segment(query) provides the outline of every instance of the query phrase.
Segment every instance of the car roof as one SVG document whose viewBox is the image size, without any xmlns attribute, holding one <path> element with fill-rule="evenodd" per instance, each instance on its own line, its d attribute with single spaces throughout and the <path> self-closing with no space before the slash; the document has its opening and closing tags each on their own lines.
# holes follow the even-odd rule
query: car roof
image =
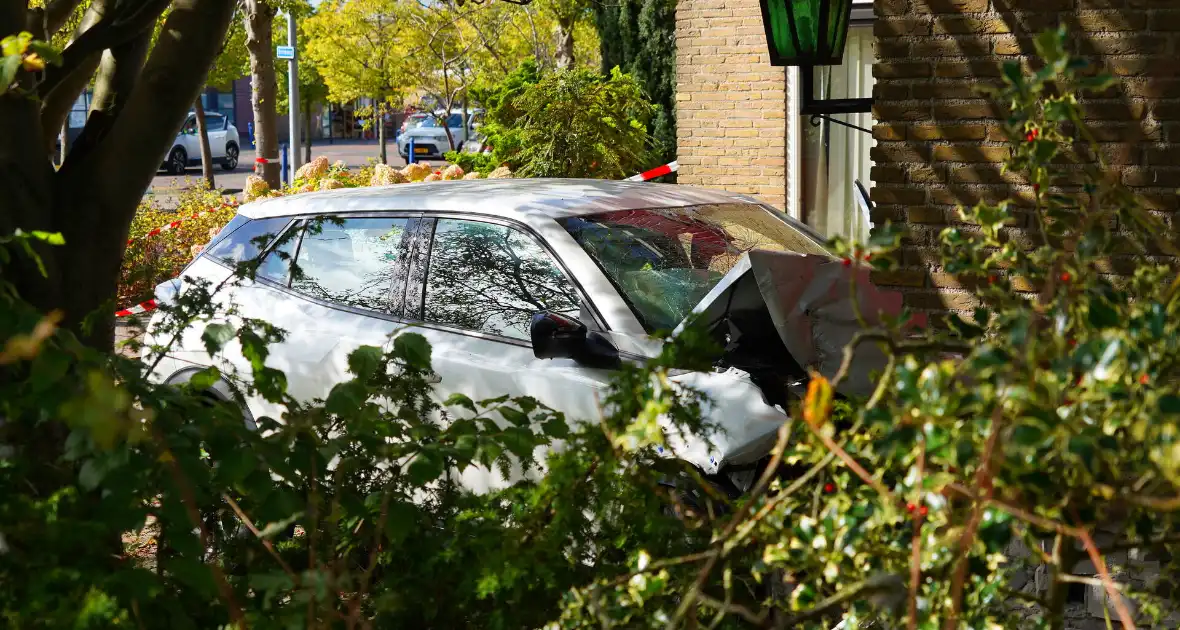
<svg viewBox="0 0 1180 630">
<path fill-rule="evenodd" d="M 671 184 L 585 179 L 510 178 L 427 182 L 322 191 L 274 198 L 242 205 L 239 213 L 252 219 L 311 214 L 324 215 L 386 210 L 452 212 L 470 213 L 523 220 L 539 218 L 558 219 L 612 211 L 676 207 L 725 203 L 759 203 L 754 198 L 722 191 Z"/>
</svg>

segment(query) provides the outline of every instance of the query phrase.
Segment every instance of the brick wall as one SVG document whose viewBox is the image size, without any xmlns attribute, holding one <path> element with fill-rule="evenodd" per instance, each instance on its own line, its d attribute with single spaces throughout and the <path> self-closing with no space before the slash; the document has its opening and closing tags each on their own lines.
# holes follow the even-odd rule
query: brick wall
<svg viewBox="0 0 1180 630">
<path fill-rule="evenodd" d="M 1026 205 L 1033 191 L 1013 177 L 1000 175 L 999 162 L 1007 155 L 1006 140 L 997 122 L 1004 109 L 977 96 L 974 86 L 997 81 L 1005 60 L 1028 60 L 1034 51 L 1031 37 L 1062 22 L 1070 29 L 1072 48 L 1121 78 L 1120 87 L 1087 102 L 1087 114 L 1102 144 L 1102 151 L 1127 185 L 1138 188 L 1153 208 L 1173 212 L 1178 206 L 1175 188 L 1180 186 L 1180 0 L 875 0 L 877 55 L 874 115 L 877 144 L 872 153 L 876 220 L 908 221 L 912 235 L 902 256 L 903 269 L 876 277 L 878 282 L 904 290 L 908 304 L 921 309 L 970 309 L 975 303 L 955 278 L 937 268 L 938 232 L 957 220 L 956 206 L 1013 196 Z M 1027 219 L 1007 230 L 1017 242 L 1033 243 L 1036 235 Z M 1112 271 L 1128 272 L 1136 262 L 1130 255 L 1112 261 Z"/>
<path fill-rule="evenodd" d="M 781 209 L 786 205 L 786 95 L 785 69 L 770 66 L 758 0 L 679 0 L 676 15 L 677 75 L 677 158 L 680 165 L 678 183 L 719 188 L 757 196 Z"/>
</svg>

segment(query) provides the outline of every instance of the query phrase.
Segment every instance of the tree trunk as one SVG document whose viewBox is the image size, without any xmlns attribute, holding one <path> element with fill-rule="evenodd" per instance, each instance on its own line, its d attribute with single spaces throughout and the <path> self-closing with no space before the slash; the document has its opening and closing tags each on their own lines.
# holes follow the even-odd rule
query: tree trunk
<svg viewBox="0 0 1180 630">
<path fill-rule="evenodd" d="M 255 127 L 256 157 L 267 160 L 260 170 L 263 178 L 271 189 L 280 189 L 281 168 L 277 138 L 277 89 L 273 49 L 273 25 L 275 10 L 264 0 L 245 0 L 243 16 L 246 34 L 246 44 L 250 60 L 252 92 L 252 105 Z"/>
<path fill-rule="evenodd" d="M 201 96 L 198 96 L 194 105 L 197 133 L 199 137 L 199 144 L 202 163 L 202 174 L 208 190 L 216 190 L 213 171 L 213 164 L 204 109 Z"/>
<path fill-rule="evenodd" d="M 378 121 L 378 140 L 380 148 L 380 159 L 382 164 L 388 164 L 387 141 L 384 121 L 382 113 L 378 113 L 377 117 Z"/>
<path fill-rule="evenodd" d="M 555 62 L 558 69 L 572 68 L 575 64 L 574 45 L 574 19 L 571 17 L 559 16 L 557 20 L 556 33 Z"/>
<path fill-rule="evenodd" d="M 60 167 L 65 161 L 66 156 L 68 152 L 68 130 L 69 126 L 68 121 L 61 126 L 59 137 L 60 144 L 57 165 Z"/>
<path fill-rule="evenodd" d="M 311 103 L 305 101 L 304 106 L 305 140 L 304 150 L 305 152 L 304 163 L 310 163 L 312 159 L 312 128 Z"/>
</svg>

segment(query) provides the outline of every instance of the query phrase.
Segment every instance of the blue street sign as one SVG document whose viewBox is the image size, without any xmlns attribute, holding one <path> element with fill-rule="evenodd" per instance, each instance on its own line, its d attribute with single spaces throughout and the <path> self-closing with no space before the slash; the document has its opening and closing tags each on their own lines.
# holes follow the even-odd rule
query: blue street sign
<svg viewBox="0 0 1180 630">
<path fill-rule="evenodd" d="M 276 58 L 288 60 L 295 58 L 295 48 L 292 46 L 278 46 L 276 50 Z"/>
</svg>

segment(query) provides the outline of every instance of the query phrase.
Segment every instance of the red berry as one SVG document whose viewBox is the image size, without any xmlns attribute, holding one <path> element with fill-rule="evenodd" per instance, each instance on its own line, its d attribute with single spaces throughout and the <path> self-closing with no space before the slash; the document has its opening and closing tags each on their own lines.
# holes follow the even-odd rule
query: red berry
<svg viewBox="0 0 1180 630">
<path fill-rule="evenodd" d="M 1031 142 L 1037 139 L 1039 135 L 1039 130 L 1034 128 L 1030 130 L 1026 133 L 1026 141 Z"/>
<path fill-rule="evenodd" d="M 1139 377 L 1139 383 L 1143 385 L 1147 385 L 1148 384 L 1150 380 L 1148 374 L 1144 374 Z"/>
<path fill-rule="evenodd" d="M 865 262 L 869 262 L 872 258 L 872 254 L 870 253 L 866 253 L 863 259 Z"/>
<path fill-rule="evenodd" d="M 1040 186 L 1038 183 L 1034 183 L 1033 186 L 1034 192 L 1039 192 L 1040 188 Z"/>
<path fill-rule="evenodd" d="M 994 274 L 990 274 L 987 279 L 989 284 L 994 284 L 996 283 L 998 279 L 996 275 Z"/>
<path fill-rule="evenodd" d="M 832 493 L 835 489 L 833 484 L 831 483 L 826 483 L 824 486 L 824 492 L 828 493 Z"/>
<path fill-rule="evenodd" d="M 1064 272 L 1060 274 L 1060 278 L 1061 282 L 1066 283 L 1070 282 L 1071 278 L 1071 274 L 1068 272 Z"/>
<path fill-rule="evenodd" d="M 852 262 L 851 258 L 846 257 L 841 260 L 843 261 L 842 262 L 843 266 L 847 267 L 851 266 Z"/>
<path fill-rule="evenodd" d="M 907 511 L 912 513 L 913 512 L 914 512 L 916 508 L 915 504 L 911 503 L 908 503 L 906 507 Z"/>
<path fill-rule="evenodd" d="M 1071 347 L 1075 347 L 1077 344 L 1077 340 L 1075 339 L 1069 339 L 1067 344 Z"/>
<path fill-rule="evenodd" d="M 919 514 L 924 517 L 928 514 L 928 507 L 924 505 L 919 508 Z"/>
</svg>

